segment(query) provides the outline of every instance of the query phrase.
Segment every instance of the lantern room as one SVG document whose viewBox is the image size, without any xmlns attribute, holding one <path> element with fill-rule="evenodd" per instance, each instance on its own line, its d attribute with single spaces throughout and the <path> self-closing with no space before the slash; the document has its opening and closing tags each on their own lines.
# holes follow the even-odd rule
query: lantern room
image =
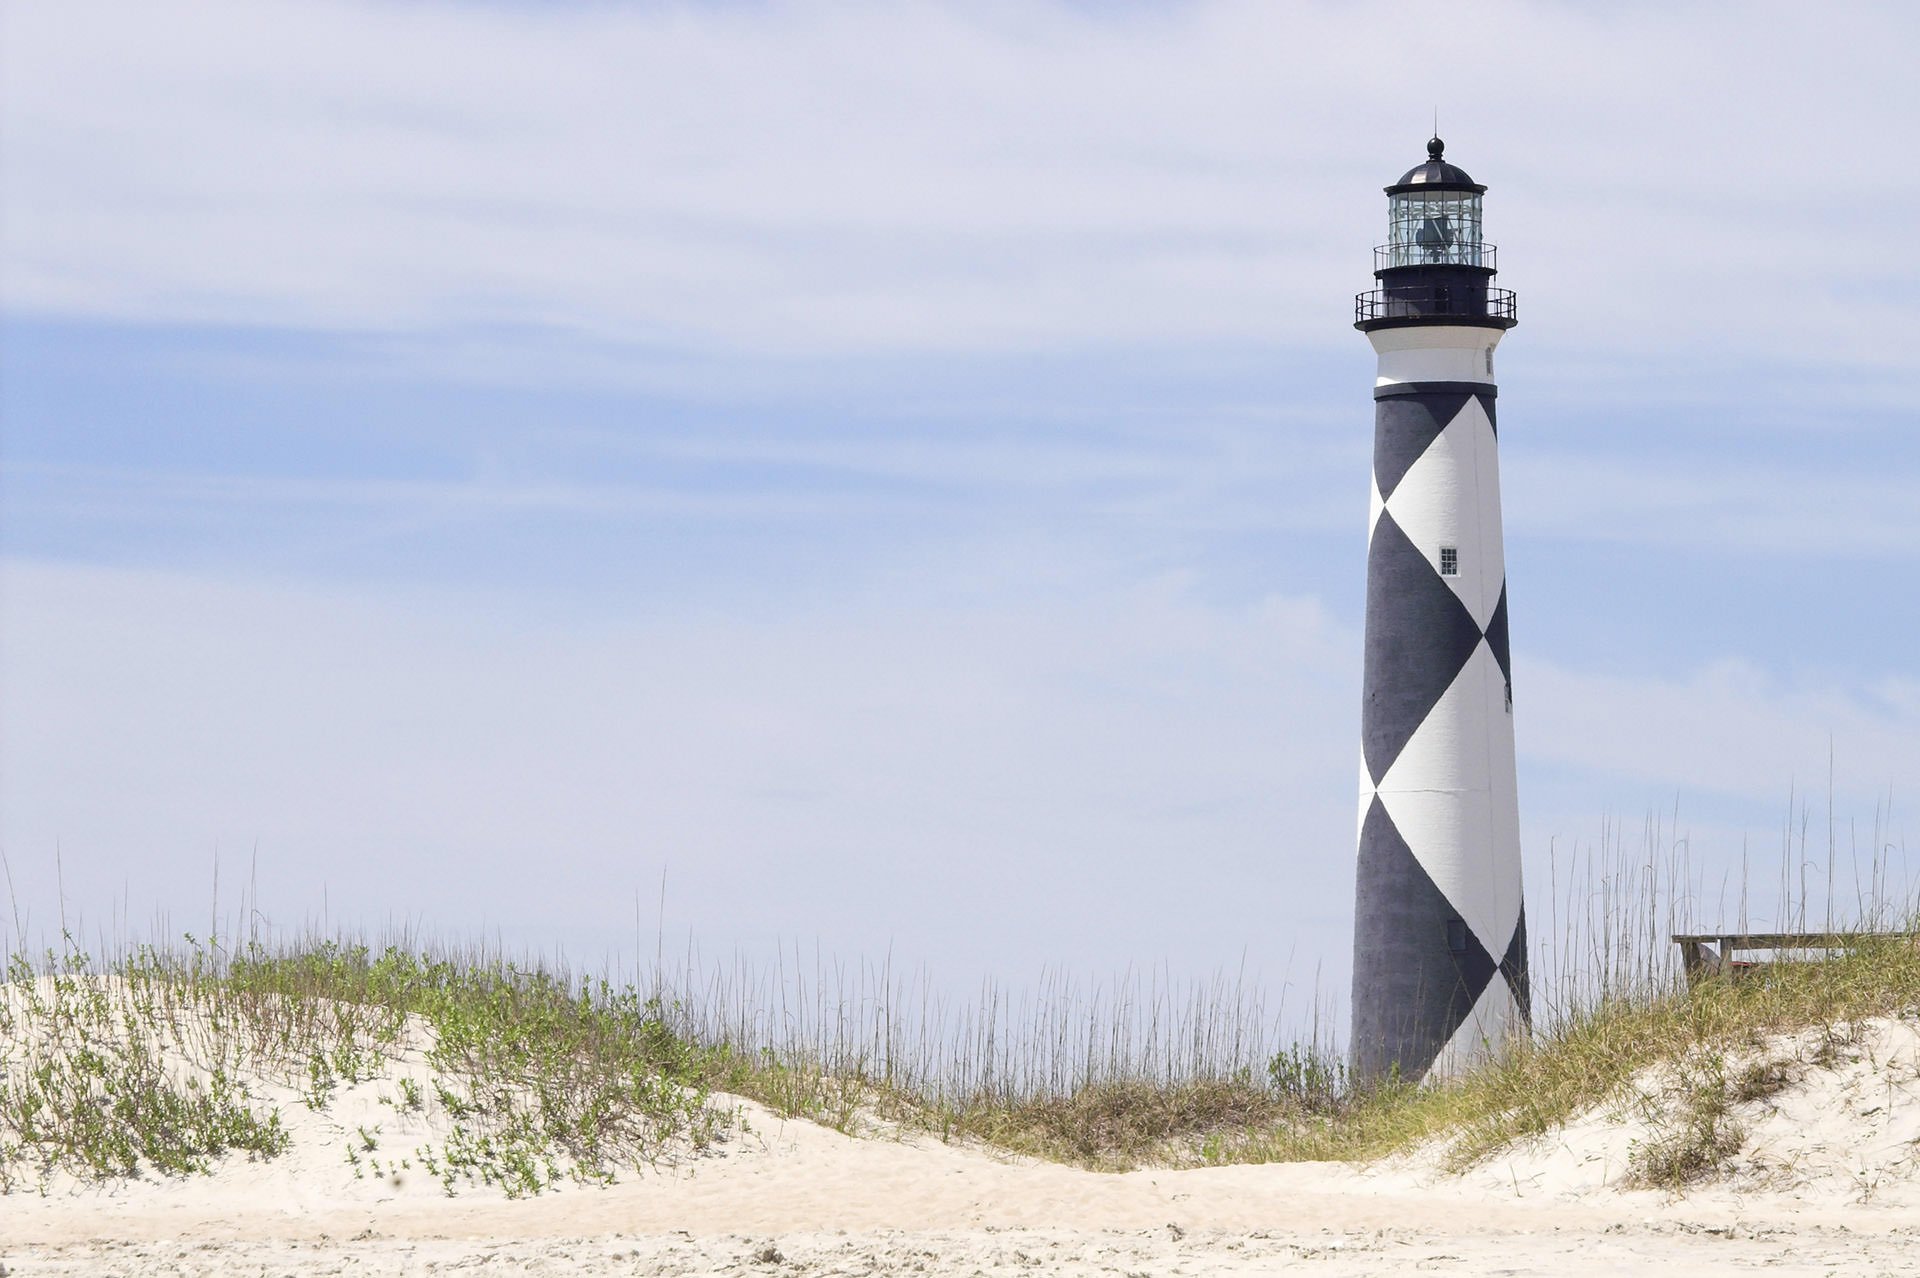
<svg viewBox="0 0 1920 1278">
<path fill-rule="evenodd" d="M 1385 189 L 1389 199 L 1388 242 L 1375 248 L 1375 276 L 1381 286 L 1356 298 L 1356 326 L 1364 330 L 1409 324 L 1463 323 L 1476 326 L 1508 327 L 1515 321 L 1513 292 L 1491 286 L 1497 267 L 1495 248 L 1483 238 L 1482 197 L 1487 187 L 1474 182 L 1464 170 L 1444 160 L 1444 142 L 1436 136 L 1427 143 L 1428 158 Z"/>
<path fill-rule="evenodd" d="M 1383 266 L 1446 265 L 1482 266 L 1481 197 L 1486 188 L 1473 182 L 1465 171 L 1443 160 L 1444 143 L 1436 137 L 1428 142 L 1428 161 L 1411 169 L 1386 190 L 1389 197 L 1389 237 Z"/>
</svg>

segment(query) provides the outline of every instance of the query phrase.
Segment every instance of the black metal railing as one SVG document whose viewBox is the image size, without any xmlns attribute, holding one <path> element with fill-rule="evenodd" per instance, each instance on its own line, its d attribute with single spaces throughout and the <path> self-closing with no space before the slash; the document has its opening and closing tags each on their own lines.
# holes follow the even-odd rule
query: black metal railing
<svg viewBox="0 0 1920 1278">
<path fill-rule="evenodd" d="M 1379 321 L 1400 320 L 1439 323 L 1451 320 L 1494 320 L 1508 326 L 1516 322 L 1516 299 L 1512 290 L 1474 284 L 1457 283 L 1448 285 L 1395 286 L 1361 293 L 1356 296 L 1356 324 Z"/>
<path fill-rule="evenodd" d="M 1449 244 L 1425 245 L 1407 243 L 1379 245 L 1374 248 L 1374 267 L 1375 271 L 1412 266 L 1441 265 L 1466 266 L 1497 270 L 1497 247 L 1489 242 L 1463 241 Z"/>
</svg>

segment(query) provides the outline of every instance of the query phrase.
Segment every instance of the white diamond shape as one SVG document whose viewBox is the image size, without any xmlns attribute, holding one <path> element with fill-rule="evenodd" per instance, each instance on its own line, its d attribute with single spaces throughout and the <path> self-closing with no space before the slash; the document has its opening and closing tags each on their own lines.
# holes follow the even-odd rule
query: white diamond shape
<svg viewBox="0 0 1920 1278">
<path fill-rule="evenodd" d="M 1463 602 L 1483 631 L 1493 615 L 1505 577 L 1497 466 L 1497 439 L 1477 397 L 1469 397 L 1463 407 L 1412 465 L 1383 504 L 1407 536 L 1439 571 L 1439 548 L 1450 545 L 1458 550 L 1458 574 L 1442 578 Z"/>
<path fill-rule="evenodd" d="M 1520 867 L 1517 820 L 1513 816 L 1511 721 L 1504 709 L 1504 679 L 1488 645 L 1483 640 L 1440 700 L 1421 723 L 1378 786 L 1379 798 L 1414 856 L 1496 960 L 1503 955 L 1520 910 Z M 1506 779 L 1497 785 L 1494 777 L 1503 771 Z"/>
</svg>

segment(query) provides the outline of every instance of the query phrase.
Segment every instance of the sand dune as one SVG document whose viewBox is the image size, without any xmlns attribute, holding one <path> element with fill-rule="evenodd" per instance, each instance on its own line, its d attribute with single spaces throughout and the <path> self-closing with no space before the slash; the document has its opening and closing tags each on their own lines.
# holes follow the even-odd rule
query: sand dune
<svg viewBox="0 0 1920 1278">
<path fill-rule="evenodd" d="M 279 1107 L 293 1144 L 270 1162 L 231 1157 L 204 1178 L 137 1178 L 97 1188 L 60 1180 L 0 1198 L 0 1259 L 9 1274 L 792 1274 L 1191 1274 L 1451 1272 L 1481 1274 L 1711 1273 L 1766 1266 L 1772 1273 L 1920 1273 L 1920 1021 L 1887 1020 L 1861 1025 L 1843 1046 L 1782 1042 L 1780 1055 L 1808 1060 L 1740 1114 L 1749 1136 L 1727 1175 L 1679 1197 L 1619 1187 L 1634 1142 L 1650 1139 L 1646 1108 L 1626 1101 L 1581 1116 L 1561 1131 L 1457 1176 L 1440 1170 L 1440 1150 L 1425 1150 L 1370 1168 L 1308 1163 L 1098 1174 L 879 1128 L 859 1138 L 779 1116 L 744 1099 L 717 1099 L 733 1115 L 726 1138 L 703 1151 L 682 1150 L 608 1188 L 573 1185 L 521 1200 L 480 1185 L 449 1196 L 407 1153 L 445 1137 L 444 1116 L 391 1105 L 395 1074 L 341 1088 L 322 1110 L 302 1105 L 288 1082 L 259 1081 L 261 1099 Z M 399 1073 L 419 1066 L 416 1042 L 393 1063 Z"/>
</svg>

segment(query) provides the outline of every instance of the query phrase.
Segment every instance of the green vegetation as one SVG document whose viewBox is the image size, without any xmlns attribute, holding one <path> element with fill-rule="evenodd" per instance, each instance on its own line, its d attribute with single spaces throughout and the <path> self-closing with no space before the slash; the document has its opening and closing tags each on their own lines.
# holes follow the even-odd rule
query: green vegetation
<svg viewBox="0 0 1920 1278">
<path fill-rule="evenodd" d="M 40 975 L 23 957 L 13 957 L 0 996 L 0 1192 L 12 1191 L 28 1175 L 38 1183 L 56 1169 L 90 1180 L 126 1176 L 143 1166 L 173 1174 L 206 1171 L 214 1160 L 234 1150 L 268 1158 L 284 1150 L 288 1139 L 275 1112 L 261 1116 L 251 1104 L 247 1085 L 220 1060 L 183 1078 L 170 1069 L 164 1041 L 146 1031 L 156 1010 L 146 991 L 130 990 L 134 997 L 122 1000 L 86 973 L 84 961 L 73 955 Z"/>
<path fill-rule="evenodd" d="M 307 1111 L 334 1124 L 352 1175 L 388 1177 L 418 1169 L 449 1193 L 480 1184 L 520 1197 L 569 1182 L 599 1184 L 721 1141 L 738 1120 L 715 1096 L 728 1093 L 853 1134 L 931 1133 L 1097 1169 L 1307 1159 L 1368 1160 L 1425 1145 L 1458 1170 L 1603 1106 L 1641 1126 L 1628 1171 L 1633 1183 L 1672 1190 L 1719 1172 L 1741 1148 L 1754 1103 L 1853 1052 L 1868 1017 L 1920 1018 L 1920 949 L 1872 933 L 1913 930 L 1911 910 L 1890 908 L 1878 859 L 1857 916 L 1871 921 L 1842 952 L 1816 961 L 1785 961 L 1683 990 L 1667 933 L 1694 930 L 1677 911 L 1674 868 L 1622 855 L 1599 883 L 1567 884 L 1560 943 L 1546 948 L 1537 1034 L 1466 1078 L 1357 1088 L 1321 1037 L 1274 1045 L 1258 992 L 1226 981 L 1178 989 L 1157 972 L 1085 991 L 1056 974 L 1019 1002 L 991 987 L 958 1012 L 888 968 L 730 969 L 619 985 L 486 954 L 320 940 L 231 948 L 189 937 L 172 951 L 141 947 L 95 964 L 76 947 L 10 961 L 0 992 L 0 1192 L 138 1173 L 198 1173 L 227 1158 L 271 1159 L 287 1149 L 289 1117 Z"/>
<path fill-rule="evenodd" d="M 326 1114 L 344 1088 L 372 1082 L 395 1117 L 441 1117 L 442 1140 L 405 1143 L 379 1124 L 354 1128 L 345 1154 L 358 1175 L 418 1166 L 450 1192 L 475 1183 L 532 1195 L 565 1181 L 604 1183 L 676 1149 L 697 1150 L 723 1135 L 731 1119 L 712 1099 L 724 1090 L 848 1131 L 918 1130 L 1094 1168 L 1316 1159 L 1367 1160 L 1435 1141 L 1458 1169 L 1603 1104 L 1637 1115 L 1648 1132 L 1630 1167 L 1639 1184 L 1673 1188 L 1713 1173 L 1741 1144 L 1740 1108 L 1833 1060 L 1867 1017 L 1920 1017 L 1920 955 L 1911 942 L 1863 936 L 1843 954 L 1820 961 L 1785 962 L 1688 992 L 1654 986 L 1601 1001 L 1469 1076 L 1441 1084 L 1354 1089 L 1327 1054 L 1294 1044 L 1268 1056 L 1264 1067 L 1155 1078 L 1136 1060 L 1106 1059 L 1107 1074 L 1051 1089 L 1003 1062 L 962 1061 L 955 1075 L 998 1080 L 957 1090 L 882 1050 L 801 1051 L 698 1038 L 686 1006 L 538 970 L 322 942 L 273 953 L 255 945 L 234 958 L 195 943 L 173 955 L 142 948 L 97 975 L 79 953 L 12 960 L 0 1007 L 0 1190 L 43 1186 L 56 1171 L 83 1179 L 204 1171 L 224 1155 L 273 1158 L 289 1139 L 268 1090 Z"/>
<path fill-rule="evenodd" d="M 1829 1064 L 1869 1017 L 1920 1019 L 1920 952 L 1910 940 L 1861 935 L 1844 953 L 1817 961 L 1782 961 L 1735 980 L 1711 980 L 1690 993 L 1669 987 L 1621 995 L 1568 1017 L 1553 1029 L 1461 1079 L 1423 1087 L 1388 1086 L 1308 1108 L 1265 1130 L 1242 1133 L 1208 1151 L 1212 1161 L 1376 1158 L 1429 1141 L 1444 1141 L 1448 1164 L 1460 1170 L 1518 1142 L 1547 1133 L 1581 1112 L 1611 1103 L 1643 1120 L 1652 1136 L 1634 1152 L 1633 1178 L 1645 1186 L 1675 1188 L 1713 1173 L 1743 1142 L 1737 1107 L 1779 1091 L 1801 1070 Z M 1783 1057 L 1780 1040 L 1795 1035 L 1810 1046 Z"/>
<path fill-rule="evenodd" d="M 256 945 L 233 957 L 189 940 L 177 954 L 142 948 L 98 973 L 78 951 L 12 960 L 0 1008 L 0 1191 L 45 1184 L 58 1172 L 88 1180 L 128 1175 L 143 1167 L 166 1174 L 201 1171 L 228 1152 L 268 1159 L 285 1149 L 287 1133 L 261 1087 L 278 1084 L 311 1110 L 328 1112 L 340 1088 L 393 1076 L 397 1103 L 411 1114 L 439 1108 L 451 1119 L 445 1139 L 410 1154 L 451 1193 L 462 1184 L 495 1184 L 511 1195 L 535 1194 L 564 1180 L 604 1182 L 653 1160 L 676 1143 L 699 1149 L 721 1132 L 726 1116 L 711 1105 L 701 1056 L 669 1032 L 656 1006 L 604 986 L 578 990 L 546 973 L 506 965 L 470 967 L 400 951 L 320 943 L 273 954 Z M 382 1148 L 377 1130 L 362 1126 L 349 1148 L 355 1165 Z M 411 1051 L 430 1073 L 429 1088 L 397 1070 Z"/>
</svg>

